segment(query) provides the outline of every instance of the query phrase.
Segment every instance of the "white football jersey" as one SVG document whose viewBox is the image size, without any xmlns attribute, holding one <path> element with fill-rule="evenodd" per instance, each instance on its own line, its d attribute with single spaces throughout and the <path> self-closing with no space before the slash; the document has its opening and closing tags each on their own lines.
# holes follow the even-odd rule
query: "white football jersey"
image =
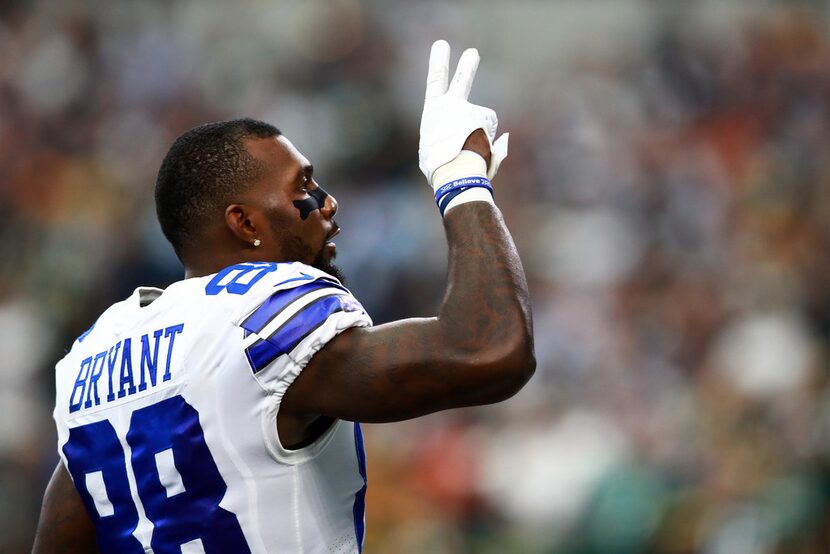
<svg viewBox="0 0 830 554">
<path fill-rule="evenodd" d="M 370 318 L 348 290 L 328 274 L 300 263 L 245 263 L 226 268 L 214 275 L 183 280 L 163 290 L 142 288 L 105 311 L 56 366 L 56 419 L 60 454 L 95 525 L 101 552 L 126 553 L 350 553 L 362 551 L 366 481 L 365 459 L 360 424 L 337 420 L 315 443 L 297 450 L 284 450 L 277 436 L 276 419 L 283 395 L 315 353 L 346 328 L 372 325 Z"/>
</svg>

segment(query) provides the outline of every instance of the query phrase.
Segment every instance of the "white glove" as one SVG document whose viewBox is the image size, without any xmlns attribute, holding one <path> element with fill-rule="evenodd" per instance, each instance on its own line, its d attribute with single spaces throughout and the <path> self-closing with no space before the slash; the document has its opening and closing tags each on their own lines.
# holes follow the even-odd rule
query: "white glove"
<svg viewBox="0 0 830 554">
<path fill-rule="evenodd" d="M 456 159 L 469 135 L 479 128 L 485 131 L 491 146 L 491 160 L 485 175 L 491 180 L 495 175 L 501 162 L 507 155 L 509 134 L 504 134 L 495 140 L 498 122 L 496 113 L 488 108 L 472 104 L 467 101 L 480 59 L 476 49 L 468 49 L 462 54 L 452 81 L 448 86 L 450 47 L 446 41 L 438 40 L 432 46 L 429 63 L 424 107 L 420 127 L 419 166 L 435 191 L 444 184 L 435 179 L 436 169 Z"/>
</svg>

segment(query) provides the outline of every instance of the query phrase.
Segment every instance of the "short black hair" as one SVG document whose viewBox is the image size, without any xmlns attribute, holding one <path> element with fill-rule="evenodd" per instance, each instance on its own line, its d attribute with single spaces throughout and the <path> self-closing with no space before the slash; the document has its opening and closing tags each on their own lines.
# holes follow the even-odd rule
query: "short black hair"
<svg viewBox="0 0 830 554">
<path fill-rule="evenodd" d="M 186 245 L 197 236 L 205 222 L 221 213 L 234 196 L 244 190 L 261 176 L 265 167 L 249 153 L 244 144 L 246 138 L 266 138 L 280 136 L 281 132 L 274 125 L 248 118 L 204 124 L 187 131 L 175 140 L 161 164 L 155 186 L 155 197 L 157 216 L 163 232 L 181 260 Z"/>
</svg>

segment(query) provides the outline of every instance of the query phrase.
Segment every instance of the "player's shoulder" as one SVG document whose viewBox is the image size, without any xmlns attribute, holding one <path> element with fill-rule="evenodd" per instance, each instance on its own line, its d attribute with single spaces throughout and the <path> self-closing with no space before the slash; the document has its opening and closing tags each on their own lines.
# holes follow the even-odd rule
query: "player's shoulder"
<svg viewBox="0 0 830 554">
<path fill-rule="evenodd" d="M 367 312 L 339 280 L 325 272 L 299 262 L 274 264 L 262 263 L 238 264 L 224 269 L 209 278 L 204 285 L 206 294 L 218 299 L 223 298 L 222 305 L 233 309 L 225 314 L 230 317 L 230 322 L 242 330 L 242 346 L 254 374 L 264 382 L 283 377 L 293 368 L 294 377 L 315 353 L 336 335 L 347 328 L 372 326 L 372 322 Z"/>
<path fill-rule="evenodd" d="M 250 297 L 236 314 L 233 322 L 243 330 L 243 347 L 252 370 L 262 382 L 278 381 L 289 383 L 318 351 L 340 332 L 352 327 L 367 327 L 372 325 L 372 320 L 364 308 L 338 279 L 318 269 L 298 262 L 294 262 L 260 277 L 254 277 L 257 281 L 246 295 Z M 290 374 L 288 381 L 283 378 Z"/>
</svg>

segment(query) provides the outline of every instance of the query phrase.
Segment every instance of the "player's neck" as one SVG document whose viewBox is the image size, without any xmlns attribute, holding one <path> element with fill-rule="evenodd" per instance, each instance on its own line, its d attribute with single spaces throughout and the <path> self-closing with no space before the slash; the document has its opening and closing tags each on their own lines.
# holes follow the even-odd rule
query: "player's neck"
<svg viewBox="0 0 830 554">
<path fill-rule="evenodd" d="M 232 265 L 249 262 L 277 261 L 281 259 L 282 251 L 278 248 L 256 247 L 246 243 L 235 236 L 222 226 L 206 229 L 197 242 L 192 242 L 185 247 L 182 258 L 185 268 L 185 279 L 210 275 Z"/>
<path fill-rule="evenodd" d="M 227 267 L 237 264 L 249 262 L 257 262 L 274 261 L 267 259 L 258 252 L 254 255 L 249 252 L 242 251 L 223 256 L 212 253 L 210 259 L 199 259 L 198 255 L 195 259 L 188 259 L 185 265 L 185 279 L 205 276 L 214 274 Z"/>
<path fill-rule="evenodd" d="M 216 260 L 210 263 L 189 263 L 185 265 L 185 279 L 200 277 L 213 274 L 229 266 L 245 262 L 250 260 L 238 258 L 239 259 L 229 259 L 225 261 Z"/>
</svg>

